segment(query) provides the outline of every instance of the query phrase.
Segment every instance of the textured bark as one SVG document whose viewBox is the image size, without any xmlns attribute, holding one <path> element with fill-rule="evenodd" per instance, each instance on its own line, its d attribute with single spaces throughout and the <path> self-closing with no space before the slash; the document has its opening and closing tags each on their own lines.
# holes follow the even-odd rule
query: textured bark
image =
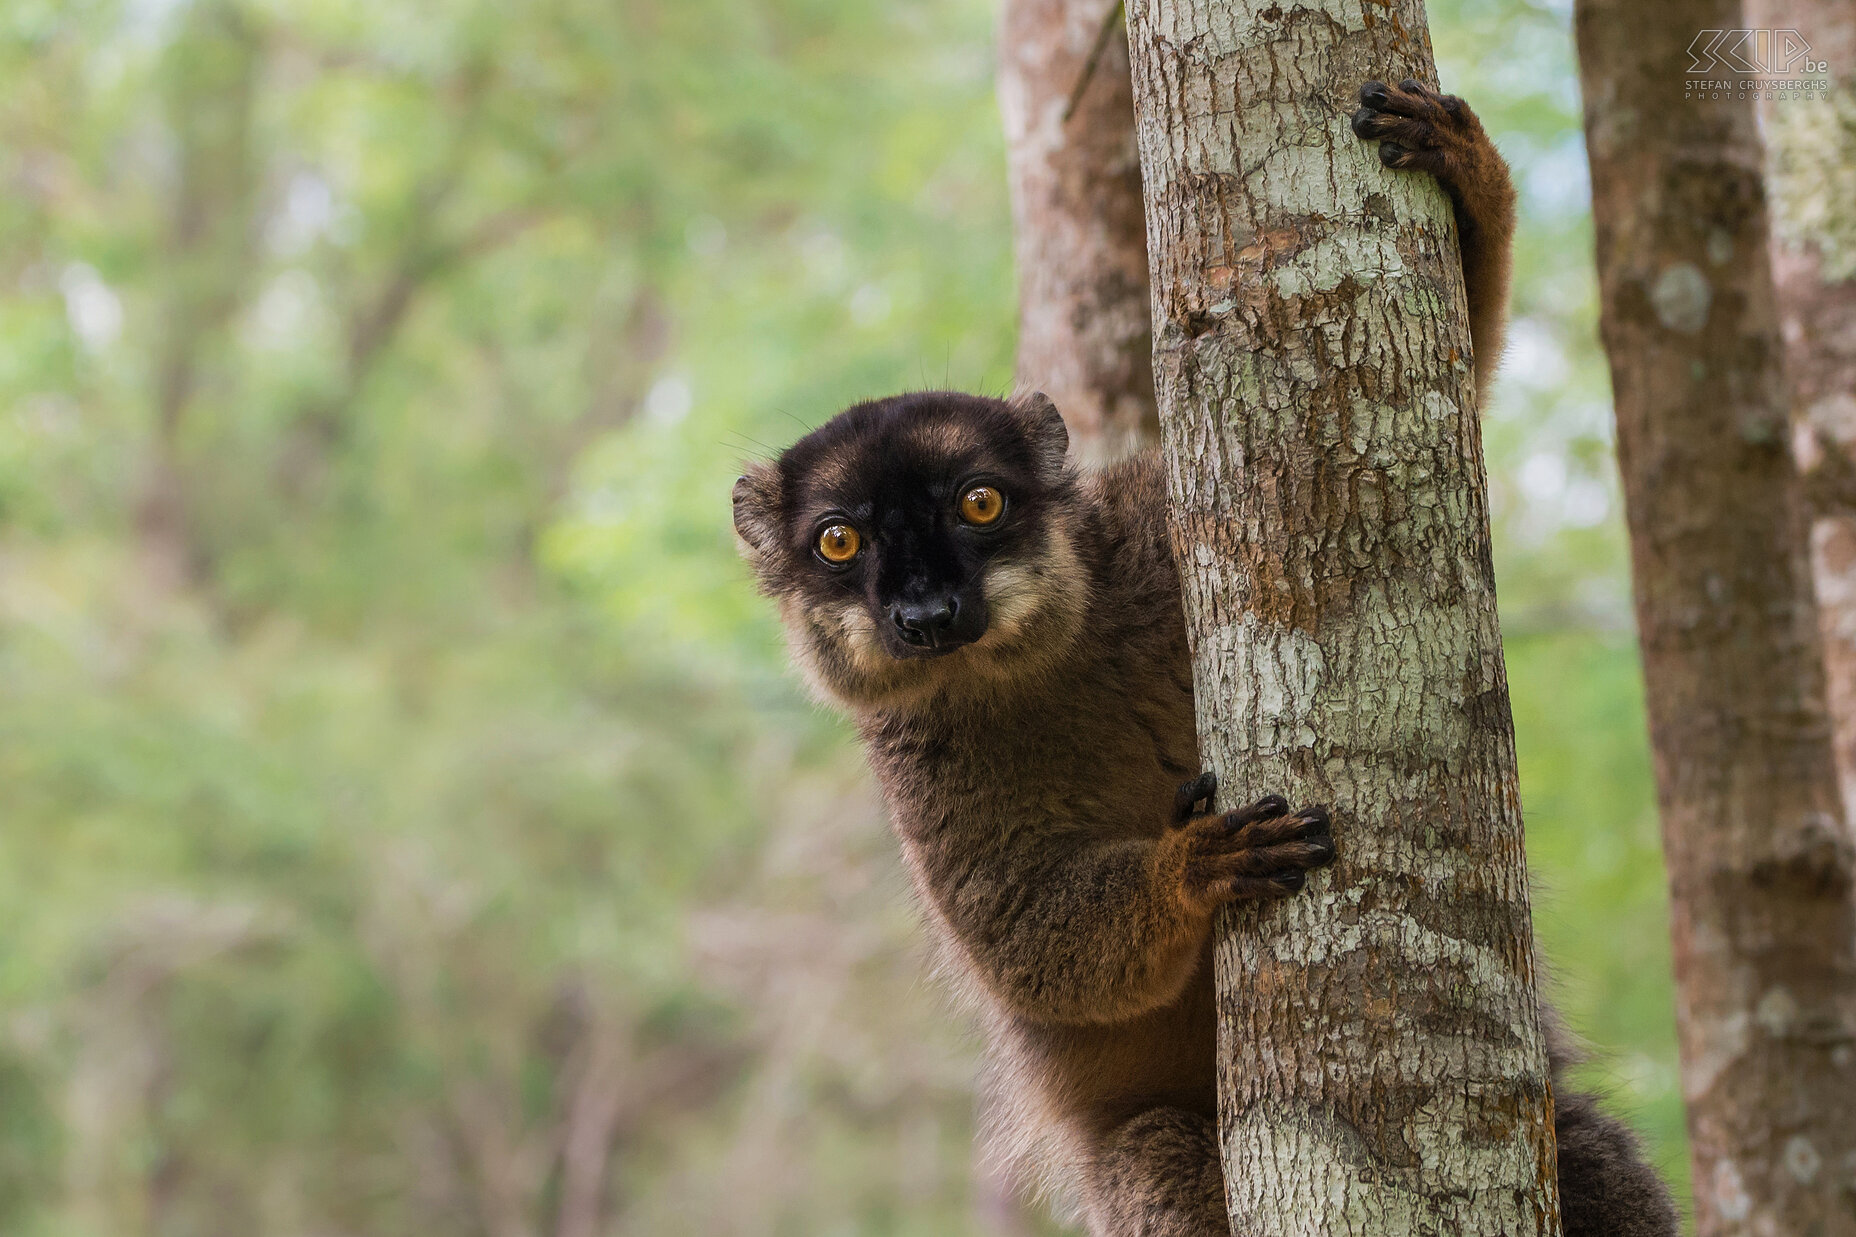
<svg viewBox="0 0 1856 1237">
<path fill-rule="evenodd" d="M 1240 1234 L 1554 1234 L 1559 1231 L 1551 1102 L 1535 981 L 1511 721 L 1493 589 L 1486 494 L 1463 289 L 1448 205 L 1430 176 L 1387 171 L 1347 125 L 1363 80 L 1435 79 L 1420 3 L 1280 5 L 1219 0 L 1134 0 L 1129 7 L 1139 139 L 1147 184 L 1156 370 L 1205 761 L 1231 805 L 1269 792 L 1332 805 L 1341 860 L 1296 899 L 1228 914 L 1218 940 L 1221 1122 L 1231 1223 Z"/>
<path fill-rule="evenodd" d="M 1817 630 L 1789 441 L 1754 101 L 1743 91 L 1685 100 L 1685 49 L 1698 31 L 1742 26 L 1741 6 L 1728 0 L 1580 0 L 1576 16 L 1593 187 L 1603 337 L 1611 363 L 1649 716 L 1671 892 L 1679 1032 L 1699 1234 L 1856 1234 L 1856 910 L 1832 759 Z"/>
<path fill-rule="evenodd" d="M 1811 552 L 1838 769 L 1845 806 L 1856 803 L 1856 201 L 1856 77 L 1856 0 L 1748 0 L 1746 24 L 1765 29 L 1795 29 L 1810 42 L 1810 58 L 1828 63 L 1829 96 L 1761 99 L 1774 216 L 1772 261 L 1791 397 L 1796 461 L 1804 478 Z"/>
<path fill-rule="evenodd" d="M 1018 384 L 1047 393 L 1063 413 L 1075 452 L 1088 462 L 1105 462 L 1158 440 L 1158 424 L 1154 401 L 1143 204 L 1125 33 L 1117 0 L 1006 0 L 1001 16 L 999 87 L 1013 200 L 1020 307 Z"/>
</svg>

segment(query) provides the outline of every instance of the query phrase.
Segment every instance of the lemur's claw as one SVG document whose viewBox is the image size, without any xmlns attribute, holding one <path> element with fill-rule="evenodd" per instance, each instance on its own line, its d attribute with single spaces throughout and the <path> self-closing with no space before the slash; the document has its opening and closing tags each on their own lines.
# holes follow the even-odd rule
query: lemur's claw
<svg viewBox="0 0 1856 1237">
<path fill-rule="evenodd" d="M 1187 825 L 1182 839 L 1187 849 L 1182 876 L 1188 897 L 1208 908 L 1230 901 L 1280 897 L 1303 889 L 1307 871 L 1333 864 L 1337 854 L 1329 813 L 1324 806 L 1312 805 L 1291 813 L 1284 797 L 1272 794 L 1241 810 L 1194 817 Z"/>
<path fill-rule="evenodd" d="M 1210 812 L 1215 796 L 1218 781 L 1215 774 L 1207 770 L 1194 779 L 1181 784 L 1177 789 L 1173 813 L 1174 824 L 1183 824 L 1203 812 Z"/>
<path fill-rule="evenodd" d="M 1367 81 L 1359 90 L 1360 108 L 1349 118 L 1353 133 L 1364 140 L 1380 140 L 1379 160 L 1388 168 L 1430 171 L 1449 187 L 1455 180 L 1471 173 L 1477 162 L 1476 153 L 1488 144 L 1479 122 L 1459 97 L 1442 93 L 1409 77 L 1393 88 L 1380 81 Z"/>
</svg>

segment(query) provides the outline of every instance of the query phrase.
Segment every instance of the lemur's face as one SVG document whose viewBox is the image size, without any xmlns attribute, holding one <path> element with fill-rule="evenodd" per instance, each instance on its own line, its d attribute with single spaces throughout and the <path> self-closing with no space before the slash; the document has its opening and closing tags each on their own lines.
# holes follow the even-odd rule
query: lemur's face
<svg viewBox="0 0 1856 1237">
<path fill-rule="evenodd" d="M 1047 663 L 1074 635 L 1083 585 L 1070 535 L 1076 484 L 1063 459 L 1068 439 L 1056 410 L 1042 396 L 1019 404 L 953 393 L 920 393 L 855 405 L 739 481 L 734 492 L 734 523 L 764 590 L 777 599 L 797 653 L 822 690 L 850 704 L 877 705 L 924 697 L 937 689 L 998 683 Z"/>
</svg>

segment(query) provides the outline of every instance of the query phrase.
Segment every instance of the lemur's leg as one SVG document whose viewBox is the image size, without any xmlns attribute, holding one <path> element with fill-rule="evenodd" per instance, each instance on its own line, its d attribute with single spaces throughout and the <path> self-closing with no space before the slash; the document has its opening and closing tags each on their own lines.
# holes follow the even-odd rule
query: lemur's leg
<svg viewBox="0 0 1856 1237">
<path fill-rule="evenodd" d="M 1093 1237 L 1230 1237 L 1215 1120 L 1209 1116 L 1177 1108 L 1156 1107 L 1143 1111 L 1115 1126 L 1102 1140 L 1088 1172 L 1089 1229 Z"/>
<path fill-rule="evenodd" d="M 1358 93 L 1362 107 L 1352 115 L 1352 127 L 1358 137 L 1380 141 L 1379 158 L 1387 167 L 1427 171 L 1436 177 L 1453 203 L 1466 288 L 1479 399 L 1484 398 L 1500 355 L 1507 316 L 1517 200 L 1507 166 L 1470 107 L 1455 96 L 1442 94 L 1410 78 L 1393 87 L 1378 81 L 1367 82 Z"/>
</svg>

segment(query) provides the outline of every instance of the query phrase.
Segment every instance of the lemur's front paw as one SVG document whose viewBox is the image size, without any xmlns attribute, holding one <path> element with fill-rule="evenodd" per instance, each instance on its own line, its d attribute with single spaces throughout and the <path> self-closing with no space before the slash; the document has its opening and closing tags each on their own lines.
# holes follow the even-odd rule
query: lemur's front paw
<svg viewBox="0 0 1856 1237">
<path fill-rule="evenodd" d="M 1193 816 L 1191 812 L 1202 802 L 1209 806 L 1216 784 L 1210 773 L 1179 788 L 1176 815 L 1184 824 L 1169 840 L 1179 853 L 1181 885 L 1188 900 L 1207 909 L 1232 900 L 1284 896 L 1302 889 L 1306 871 L 1332 863 L 1337 853 L 1326 808 L 1314 805 L 1292 813 L 1286 800 L 1274 794 L 1236 811 Z"/>
<path fill-rule="evenodd" d="M 1351 117 L 1353 132 L 1362 139 L 1380 139 L 1380 160 L 1388 167 L 1432 172 L 1452 192 L 1481 173 L 1489 157 L 1497 155 L 1474 112 L 1458 97 L 1441 93 L 1411 78 L 1393 87 L 1377 81 L 1366 82 L 1359 91 L 1361 106 Z"/>
</svg>

